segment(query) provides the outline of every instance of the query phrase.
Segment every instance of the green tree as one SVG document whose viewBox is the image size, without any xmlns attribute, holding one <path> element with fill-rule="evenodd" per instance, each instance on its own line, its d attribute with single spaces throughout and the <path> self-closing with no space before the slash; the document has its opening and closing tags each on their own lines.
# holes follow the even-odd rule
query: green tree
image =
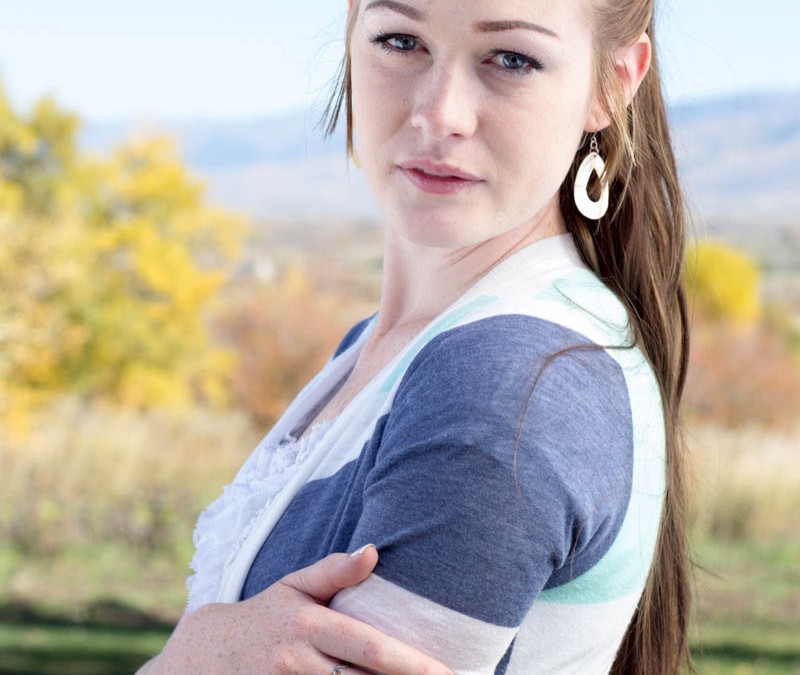
<svg viewBox="0 0 800 675">
<path fill-rule="evenodd" d="M 129 406 L 181 405 L 200 399 L 217 403 L 224 399 L 224 378 L 231 365 L 231 355 L 213 346 L 204 319 L 210 303 L 236 257 L 246 225 L 243 219 L 206 205 L 203 184 L 189 174 L 171 140 L 164 137 L 130 141 L 105 158 L 82 154 L 75 143 L 80 120 L 45 98 L 26 116 L 15 113 L 0 87 L 0 357 L 0 417 L 12 423 L 55 395 L 69 390 L 88 398 L 101 398 Z"/>
</svg>

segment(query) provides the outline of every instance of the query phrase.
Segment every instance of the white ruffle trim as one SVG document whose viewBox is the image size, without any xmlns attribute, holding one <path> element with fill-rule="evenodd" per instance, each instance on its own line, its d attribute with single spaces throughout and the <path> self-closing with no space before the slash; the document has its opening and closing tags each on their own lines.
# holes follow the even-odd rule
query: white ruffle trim
<svg viewBox="0 0 800 675">
<path fill-rule="evenodd" d="M 302 464 L 334 421 L 330 420 L 312 426 L 299 440 L 284 440 L 278 443 L 262 444 L 256 447 L 254 461 L 249 461 L 233 482 L 225 487 L 221 496 L 209 505 L 199 518 L 194 531 L 195 554 L 190 564 L 195 573 L 187 579 L 188 597 L 187 611 L 191 612 L 206 604 L 217 601 L 220 589 L 230 567 L 255 524 L 270 507 L 297 468 Z"/>
</svg>

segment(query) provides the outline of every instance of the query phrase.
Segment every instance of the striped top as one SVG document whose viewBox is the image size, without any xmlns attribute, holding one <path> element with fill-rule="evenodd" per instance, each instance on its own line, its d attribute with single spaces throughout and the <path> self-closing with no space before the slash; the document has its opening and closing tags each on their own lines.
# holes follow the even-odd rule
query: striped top
<svg viewBox="0 0 800 675">
<path fill-rule="evenodd" d="M 649 364 L 632 341 L 626 313 L 619 300 L 582 264 L 569 234 L 536 242 L 499 264 L 425 328 L 355 398 L 336 419 L 313 427 L 297 442 L 307 422 L 345 380 L 377 318 L 366 319 L 352 328 L 323 370 L 306 386 L 223 493 L 198 522 L 188 609 L 213 601 L 232 602 L 252 596 L 288 573 L 330 554 L 374 543 L 381 556 L 375 571 L 364 583 L 339 593 L 330 605 L 436 657 L 458 673 L 607 673 L 643 590 L 653 554 L 664 490 L 664 427 L 658 387 Z"/>
</svg>

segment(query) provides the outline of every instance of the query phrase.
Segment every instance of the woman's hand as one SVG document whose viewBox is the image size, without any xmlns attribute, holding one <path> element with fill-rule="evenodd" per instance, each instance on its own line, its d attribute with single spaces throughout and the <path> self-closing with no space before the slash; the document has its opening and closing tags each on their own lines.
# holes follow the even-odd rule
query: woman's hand
<svg viewBox="0 0 800 675">
<path fill-rule="evenodd" d="M 139 675 L 226 675 L 235 673 L 241 675 L 330 675 L 338 664 L 349 663 L 344 675 L 363 675 L 370 672 L 392 675 L 453 675 L 450 670 L 432 658 L 377 630 L 366 624 L 329 609 L 326 605 L 338 591 L 357 584 L 367 578 L 377 564 L 378 556 L 375 546 L 368 546 L 352 555 L 333 554 L 310 566 L 288 575 L 259 594 L 241 603 L 206 605 L 180 621 L 161 654 L 140 669 Z"/>
</svg>

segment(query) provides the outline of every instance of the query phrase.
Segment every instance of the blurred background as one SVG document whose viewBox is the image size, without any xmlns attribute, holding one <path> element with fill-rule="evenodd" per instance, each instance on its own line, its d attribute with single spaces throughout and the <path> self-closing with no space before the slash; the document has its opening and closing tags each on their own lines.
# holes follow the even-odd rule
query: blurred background
<svg viewBox="0 0 800 675">
<path fill-rule="evenodd" d="M 342 53 L 345 3 L 308 0 L 302 4 L 227 0 L 115 3 L 85 0 L 0 1 L 0 536 L 0 674 L 129 674 L 161 647 L 183 607 L 193 524 L 302 385 L 319 369 L 350 324 L 375 310 L 381 266 L 381 218 L 359 171 L 347 167 L 341 133 L 324 142 L 317 125 Z M 662 0 L 658 10 L 660 46 L 675 142 L 694 227 L 685 270 L 692 297 L 693 348 L 685 412 L 691 465 L 692 529 L 698 599 L 691 639 L 699 673 L 800 673 L 800 162 L 800 46 L 788 1 Z"/>
</svg>

